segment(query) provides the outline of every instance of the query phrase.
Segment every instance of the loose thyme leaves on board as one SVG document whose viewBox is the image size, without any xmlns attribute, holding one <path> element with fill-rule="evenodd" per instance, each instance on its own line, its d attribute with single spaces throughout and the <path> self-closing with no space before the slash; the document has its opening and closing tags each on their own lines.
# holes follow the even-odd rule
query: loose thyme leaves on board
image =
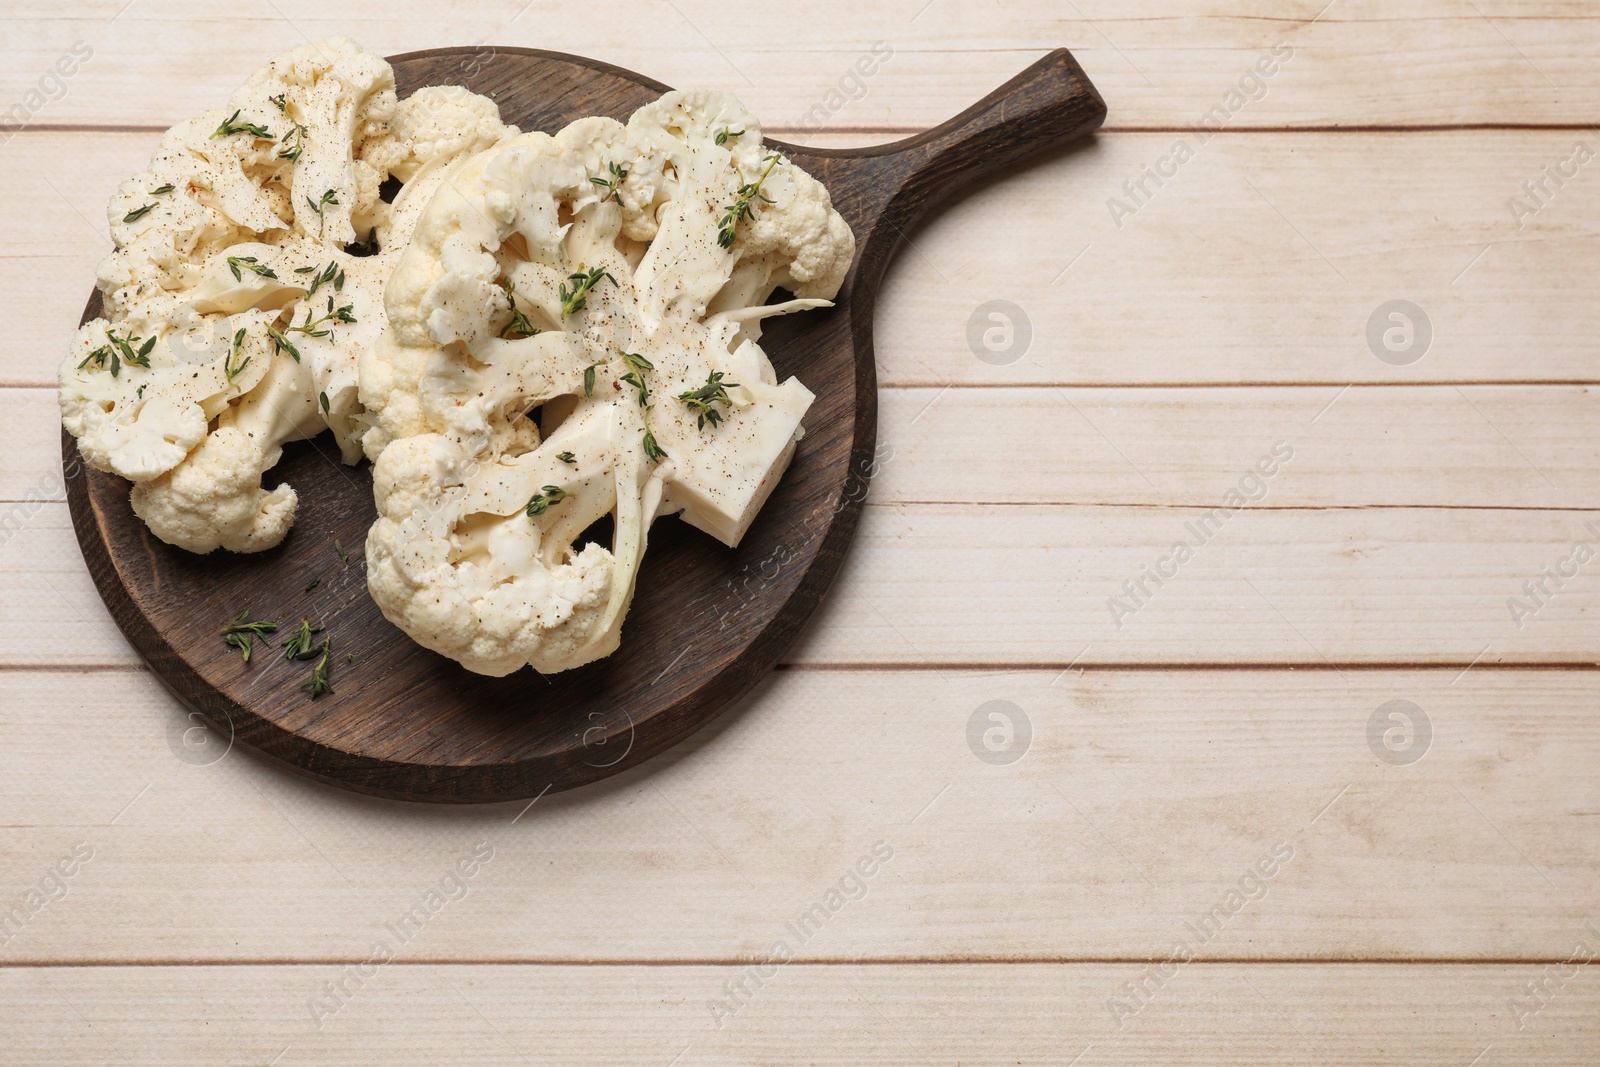
<svg viewBox="0 0 1600 1067">
<path fill-rule="evenodd" d="M 314 590 L 322 581 L 321 577 L 317 577 L 304 587 L 303 592 L 308 594 Z"/>
<path fill-rule="evenodd" d="M 248 608 L 220 631 L 225 644 L 240 651 L 244 664 L 250 662 L 254 641 L 259 640 L 266 646 L 265 635 L 273 633 L 279 628 L 275 623 L 263 620 L 250 621 Z"/>
<path fill-rule="evenodd" d="M 310 658 L 317 653 L 315 634 L 323 632 L 324 627 L 311 625 L 307 616 L 283 645 L 285 660 L 297 660 Z"/>
<path fill-rule="evenodd" d="M 331 649 L 331 639 L 325 637 L 320 647 L 321 657 L 312 670 L 310 680 L 301 687 L 303 691 L 309 692 L 313 700 L 319 696 L 332 692 L 329 677 L 329 660 Z"/>
<path fill-rule="evenodd" d="M 337 552 L 342 562 L 348 564 L 350 557 L 348 553 L 344 548 L 339 540 L 336 540 L 334 544 Z"/>
</svg>

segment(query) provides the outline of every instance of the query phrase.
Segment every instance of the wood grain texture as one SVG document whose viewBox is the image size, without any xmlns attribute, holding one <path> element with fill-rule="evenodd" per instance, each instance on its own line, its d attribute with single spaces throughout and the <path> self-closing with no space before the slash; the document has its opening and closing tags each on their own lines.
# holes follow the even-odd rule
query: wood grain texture
<svg viewBox="0 0 1600 1067">
<path fill-rule="evenodd" d="M 39 111 L 38 122 L 167 125 L 225 100 L 242 75 L 279 51 L 336 33 L 349 34 L 380 55 L 450 43 L 537 47 L 598 56 L 676 84 L 734 89 L 772 127 L 799 127 L 823 116 L 824 127 L 926 128 L 944 120 L 1010 75 L 1047 41 L 1070 46 L 1100 89 L 1118 102 L 1111 121 L 1123 127 L 1188 127 L 1217 102 L 1279 41 L 1292 46 L 1295 56 L 1231 120 L 1234 128 L 1471 123 L 1591 123 L 1600 100 L 1600 76 L 1591 60 L 1600 44 L 1600 18 L 1579 0 L 1558 5 L 1517 0 L 1339 0 L 1292 0 L 1267 6 L 1220 0 L 984 4 L 916 3 L 857 4 L 828 0 L 798 8 L 739 8 L 702 0 L 675 0 L 633 13 L 620 5 L 598 9 L 543 0 L 452 1 L 424 6 L 360 0 L 331 8 L 306 0 L 283 0 L 246 10 L 215 0 L 142 0 L 114 20 L 127 0 L 89 0 L 63 8 L 42 0 L 8 3 L 0 101 L 19 98 L 73 41 L 87 41 L 97 52 L 62 96 Z M 879 40 L 894 48 L 893 59 L 858 89 L 844 75 Z"/>
<path fill-rule="evenodd" d="M 1600 404 L 1595 386 L 1508 386 L 1331 386 L 1206 388 L 1138 388 L 920 387 L 880 389 L 878 442 L 869 499 L 876 504 L 1019 503 L 1210 507 L 1279 440 L 1293 442 L 1292 476 L 1274 480 L 1263 508 L 1367 507 L 1600 508 L 1600 444 L 1593 431 Z M 0 515 L 10 506 L 61 498 L 60 458 L 55 435 L 59 412 L 54 389 L 0 389 L 0 424 L 11 428 L 13 440 L 0 454 Z M 23 506 L 11 526 L 25 520 L 32 508 Z"/>
<path fill-rule="evenodd" d="M 0 153 L 1 383 L 50 383 L 104 241 L 106 192 L 142 166 L 162 128 L 219 100 L 275 50 L 341 31 L 382 52 L 482 40 L 594 54 L 675 83 L 731 88 L 786 137 L 877 39 L 896 53 L 811 144 L 887 141 L 946 119 L 1048 45 L 1068 44 L 1112 103 L 1111 132 L 936 210 L 889 274 L 877 308 L 881 444 L 897 451 L 875 480 L 855 558 L 866 564 L 829 597 L 850 642 L 804 641 L 749 702 L 649 766 L 536 805 L 425 808 L 343 794 L 232 753 L 217 767 L 184 765 L 167 744 L 187 723 L 117 634 L 84 571 L 62 506 L 33 510 L 0 555 L 0 888 L 15 897 L 78 839 L 106 846 L 67 897 L 0 952 L 0 1063 L 357 1063 L 997 1063 L 1106 1064 L 1590 1064 L 1600 1059 L 1591 966 L 1519 1029 L 1508 1007 L 1596 918 L 1593 671 L 1461 670 L 1498 631 L 1538 655 L 1574 656 L 1596 607 L 1587 570 L 1520 632 L 1499 614 L 1522 583 L 1564 555 L 1584 515 L 1455 511 L 1455 507 L 1593 507 L 1593 384 L 1600 204 L 1592 166 L 1519 229 L 1506 201 L 1594 132 L 1597 16 L 1585 0 L 1298 0 L 1270 6 L 1233 0 L 732 7 L 690 0 L 621 8 L 504 0 L 246 6 L 154 0 L 57 3 L 17 0 L 0 13 L 0 110 L 11 105 L 75 39 L 93 41 L 98 57 Z M 1223 596 L 1170 596 L 1225 569 L 1202 558 L 1126 627 L 1163 619 L 1169 670 L 1062 673 L 1123 573 L 1117 538 L 1182 523 L 1160 504 L 1209 504 L 1270 443 L 1303 418 L 1295 460 L 1264 502 L 1231 523 L 1222 546 L 1297 628 L 1392 663 L 1456 648 L 1457 669 L 1319 668 L 1305 648 L 1282 661 L 1287 626 L 1237 624 Z M 1104 1005 L 1190 914 L 1285 813 L 1321 809 L 1347 767 L 1367 772 L 1315 823 L 1316 839 L 1219 949 L 1250 963 L 1192 965 L 1120 1032 Z M 771 940 L 777 920 L 836 880 L 860 833 L 918 816 L 883 880 L 807 947 L 828 964 L 787 968 L 719 1031 L 704 1006 Z M 504 824 L 503 863 L 320 1032 L 304 1004 L 478 835 Z M 1280 76 L 1119 230 L 1105 205 L 1280 38 L 1296 49 Z M 1394 696 L 1418 701 L 1439 729 L 1428 757 L 1409 768 L 1380 765 L 1365 748 L 1365 717 Z M 1373 359 L 1362 334 L 1374 306 L 1396 296 L 1419 302 L 1439 329 L 1429 356 L 1404 368 Z M 981 766 L 965 746 L 966 717 L 988 699 L 1014 700 L 1034 719 L 1034 748 L 1012 767 Z M 998 295 L 1022 303 L 1036 328 L 1032 348 L 1014 365 L 980 363 L 963 337 L 974 304 Z M 26 435 L 51 431 L 48 413 L 0 393 L 0 497 L 55 466 Z M 231 966 L 35 967 L 52 962 L 201 961 L 208 952 Z M 984 671 L 919 658 L 882 616 L 929 646 Z M 1008 670 L 1017 634 L 1052 670 Z M 965 502 L 960 530 L 914 502 Z M 888 569 L 901 551 L 952 575 Z M 1096 963 L 1028 963 L 1040 950 L 1092 956 Z M 1182 667 L 1225 653 L 1260 669 Z M 1463 389 L 1501 436 L 1444 383 L 1523 383 Z M 516 955 L 558 966 L 471 966 Z M 1015 584 L 990 591 L 975 576 L 1003 571 Z"/>
<path fill-rule="evenodd" d="M 394 963 L 377 971 L 345 1008 L 316 1028 L 305 1001 L 342 973 L 335 967 L 32 969 L 0 974 L 0 1006 L 15 1022 L 0 1062 L 35 1067 L 115 1062 L 214 1065 L 225 1048 L 232 1063 L 316 1067 L 346 1065 L 524 1064 L 843 1065 L 938 1067 L 990 1063 L 1103 1067 L 1137 1064 L 1463 1067 L 1477 1057 L 1479 1067 L 1589 1067 L 1600 1048 L 1600 994 L 1588 975 L 1574 979 L 1520 1029 L 1507 1002 L 1546 973 L 1530 966 L 1195 965 L 1182 969 L 1119 1031 L 1104 1002 L 1142 974 L 1137 965 L 850 967 L 786 966 L 752 989 L 747 1004 L 717 1027 L 706 1004 L 743 976 L 739 967 L 418 967 Z"/>
<path fill-rule="evenodd" d="M 1172 150 L 1172 134 L 1102 134 L 1054 157 L 1020 168 L 933 211 L 885 280 L 875 338 L 881 386 L 1204 385 L 1599 381 L 1590 338 L 1600 334 L 1600 254 L 1600 164 L 1585 167 L 1543 209 L 1518 223 L 1507 203 L 1547 167 L 1568 157 L 1579 134 L 1560 131 L 1266 134 L 1210 141 L 1134 215 L 1114 224 L 1106 202 Z M 0 187 L 15 189 L 15 200 L 0 199 L 1 255 L 16 300 L 0 309 L 8 346 L 0 382 L 54 383 L 64 345 L 80 316 L 83 285 L 110 246 L 104 235 L 107 191 L 145 165 L 157 134 L 70 134 L 19 137 L 0 151 Z M 1398 367 L 1374 357 L 1365 333 L 1378 305 L 1398 297 L 1418 303 L 1430 318 L 1435 340 L 1420 360 Z M 977 304 L 995 297 L 1014 301 L 1032 320 L 1032 345 L 1010 364 L 985 363 L 970 349 L 965 331 Z"/>
<path fill-rule="evenodd" d="M 374 515 L 369 468 L 343 469 L 316 440 L 289 447 L 271 476 L 298 487 L 297 526 L 280 547 L 260 554 L 198 557 L 159 542 L 131 512 L 124 480 L 85 468 L 70 435 L 62 434 L 67 497 L 88 570 L 129 642 L 185 704 L 235 733 L 235 743 L 316 778 L 378 795 L 415 800 L 474 802 L 531 798 L 607 777 L 669 748 L 753 686 L 787 649 L 830 585 L 855 531 L 875 446 L 876 386 L 871 324 L 879 282 L 894 251 L 923 212 L 972 180 L 1073 141 L 1098 126 L 1106 109 L 1068 53 L 1058 49 L 946 125 L 900 144 L 853 151 L 790 149 L 794 161 L 826 184 L 858 240 L 857 259 L 834 306 L 826 315 L 790 318 L 767 331 L 766 344 L 780 377 L 796 375 L 817 393 L 795 459 L 738 550 L 726 551 L 670 519 L 655 525 L 618 652 L 584 668 L 544 677 L 527 670 L 497 679 L 482 677 L 415 645 L 383 617 L 366 593 L 361 552 Z M 606 64 L 550 53 L 442 49 L 394 59 L 399 91 L 457 81 L 496 100 L 507 122 L 552 131 L 587 114 L 624 118 L 667 88 Z M 327 697 L 314 702 L 296 686 L 260 685 L 265 663 L 246 664 L 217 638 L 219 627 L 245 609 L 258 619 L 314 618 L 334 641 L 335 684 Z M 778 574 L 753 586 L 739 576 L 782 555 Z M 98 314 L 96 295 L 83 318 Z"/>
<path fill-rule="evenodd" d="M 350 961 L 481 841 L 494 858 L 406 949 L 405 961 L 739 961 L 756 957 L 879 840 L 894 851 L 855 899 L 795 953 L 808 960 L 1145 960 L 1162 953 L 1278 843 L 1295 855 L 1203 951 L 1205 960 L 1548 960 L 1561 955 L 1584 920 L 1600 915 L 1600 790 L 1596 671 L 1495 670 L 1282 671 L 777 671 L 746 705 L 657 760 L 592 787 L 526 804 L 419 808 L 298 781 L 200 731 L 147 674 L 0 672 L 0 745 L 35 756 L 0 783 L 0 905 L 10 906 L 78 841 L 95 850 L 67 892 L 0 948 L 0 962 Z M 1395 698 L 1414 702 L 1432 723 L 1424 757 L 1406 766 L 1382 763 L 1369 746 L 1369 719 Z M 1011 701 L 1032 737 L 1009 766 L 979 761 L 968 738 L 974 714 L 991 701 Z"/>
<path fill-rule="evenodd" d="M 953 504 L 869 506 L 851 555 L 815 621 L 782 659 L 793 664 L 868 664 L 935 669 L 952 662 L 1002 665 L 1037 664 L 1293 665 L 1435 663 L 1591 664 L 1600 661 L 1600 593 L 1587 566 L 1535 604 L 1524 585 L 1572 557 L 1574 543 L 1599 544 L 1586 511 L 1382 508 L 1275 509 L 1268 506 L 1237 512 L 1162 589 L 1150 584 L 1146 605 L 1116 626 L 1108 602 L 1172 551 L 1209 509 Z M 130 664 L 138 661 L 98 601 L 62 504 L 45 504 L 3 548 L 7 565 L 0 573 L 0 664 Z M 337 620 L 338 597 L 352 597 L 364 578 L 341 567 L 331 548 L 299 570 L 286 619 L 313 609 Z M 781 551 L 754 557 L 749 570 L 734 569 L 737 612 L 786 569 Z M 201 598 L 204 612 L 224 615 L 233 602 Z M 1513 597 L 1537 609 L 1517 619 L 1507 605 Z M 325 580 L 312 597 L 299 598 L 300 587 L 319 575 Z M 1216 507 L 1243 470 L 1214 490 Z M 371 676 L 352 668 L 343 676 L 354 685 Z M 774 544 L 805 532 L 783 529 Z M 218 654 L 218 670 L 239 671 Z M 1292 462 L 1278 480 L 1294 477 Z"/>
</svg>

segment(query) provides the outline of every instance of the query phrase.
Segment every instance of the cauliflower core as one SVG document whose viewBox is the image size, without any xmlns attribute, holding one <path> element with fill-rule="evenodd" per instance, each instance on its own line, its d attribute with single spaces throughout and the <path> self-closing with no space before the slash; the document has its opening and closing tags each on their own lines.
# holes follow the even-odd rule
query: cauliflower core
<svg viewBox="0 0 1600 1067">
<path fill-rule="evenodd" d="M 386 616 L 417 641 L 479 673 L 502 676 L 529 664 L 546 674 L 582 665 L 616 650 L 652 519 L 671 512 L 731 546 L 737 545 L 792 457 L 813 394 L 792 378 L 780 384 L 758 342 L 762 318 L 829 304 L 853 260 L 854 238 L 821 183 L 763 146 L 759 124 L 734 98 L 713 91 L 671 92 L 621 124 L 606 118 L 581 119 L 556 134 L 527 133 L 462 163 L 424 211 L 385 293 L 391 328 L 361 359 L 360 380 L 379 516 L 367 541 L 369 589 Z M 612 545 L 576 544 L 586 529 L 607 514 L 615 519 Z M 797 299 L 765 305 L 780 285 Z"/>
<path fill-rule="evenodd" d="M 359 462 L 366 423 L 358 403 L 357 362 L 386 331 L 382 290 L 424 206 L 456 162 L 517 133 L 501 123 L 495 103 L 458 87 L 427 88 L 397 102 L 391 66 L 342 37 L 288 51 L 251 76 L 223 108 L 177 125 L 163 137 L 147 171 L 121 184 L 108 209 L 115 249 L 98 267 L 105 314 L 80 328 L 59 374 L 63 421 L 89 465 L 133 481 L 132 508 L 161 540 L 195 552 L 264 550 L 280 543 L 294 520 L 297 498 L 292 486 L 263 490 L 262 475 L 279 461 L 282 445 L 332 428 L 346 462 Z M 401 183 L 396 196 L 379 195 L 386 178 Z"/>
</svg>

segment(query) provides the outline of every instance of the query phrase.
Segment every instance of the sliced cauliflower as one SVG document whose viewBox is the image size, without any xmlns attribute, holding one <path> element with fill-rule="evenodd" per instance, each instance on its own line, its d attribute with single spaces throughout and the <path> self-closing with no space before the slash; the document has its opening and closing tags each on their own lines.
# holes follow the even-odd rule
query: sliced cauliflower
<svg viewBox="0 0 1600 1067">
<path fill-rule="evenodd" d="M 59 374 L 63 421 L 90 465 L 133 481 L 133 509 L 160 539 L 192 551 L 259 551 L 280 543 L 293 522 L 298 497 L 288 484 L 264 491 L 261 476 L 280 460 L 282 445 L 332 429 L 346 463 L 358 462 L 368 425 L 359 405 L 357 361 L 387 330 L 382 291 L 426 203 L 456 163 L 517 133 L 500 122 L 495 103 L 456 87 L 434 87 L 397 102 L 392 68 L 346 38 L 291 49 L 254 73 L 222 108 L 175 126 L 164 135 L 147 171 L 121 184 L 108 209 L 115 249 L 97 270 L 104 315 L 81 327 Z M 388 177 L 404 183 L 389 203 L 380 193 Z"/>
<path fill-rule="evenodd" d="M 790 461 L 813 395 L 794 378 L 780 384 L 758 342 L 763 317 L 829 305 L 854 257 L 854 238 L 820 183 L 763 146 L 759 124 L 736 100 L 719 92 L 671 92 L 621 124 L 606 118 L 581 119 L 554 135 L 526 133 L 460 164 L 427 207 L 388 285 L 386 300 L 391 329 L 361 360 L 361 396 L 371 427 L 362 441 L 373 460 L 378 517 L 367 539 L 369 590 L 386 616 L 418 642 L 480 673 L 502 676 L 529 664 L 545 674 L 578 666 L 615 651 L 653 518 L 672 512 L 731 546 L 737 545 Z M 615 521 L 611 546 L 579 543 L 590 526 L 608 515 Z M 799 294 L 791 302 L 764 304 L 779 285 Z"/>
</svg>

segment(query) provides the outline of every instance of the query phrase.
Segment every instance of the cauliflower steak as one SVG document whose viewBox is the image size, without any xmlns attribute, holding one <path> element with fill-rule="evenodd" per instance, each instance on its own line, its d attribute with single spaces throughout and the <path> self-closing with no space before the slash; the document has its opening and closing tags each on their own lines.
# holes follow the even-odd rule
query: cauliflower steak
<svg viewBox="0 0 1600 1067">
<path fill-rule="evenodd" d="M 360 358 L 360 383 L 379 516 L 367 541 L 369 590 L 385 615 L 418 642 L 480 673 L 503 676 L 528 664 L 546 674 L 579 666 L 616 650 L 653 518 L 673 513 L 732 547 L 738 544 L 790 461 L 813 395 L 795 378 L 779 383 L 759 341 L 763 318 L 828 305 L 852 263 L 855 240 L 821 183 L 763 145 L 759 123 L 731 96 L 709 91 L 673 92 L 636 112 L 626 125 L 602 117 L 579 120 L 554 135 L 526 133 L 462 163 L 424 211 L 386 289 L 390 330 Z M 614 518 L 612 544 L 578 544 L 586 529 L 608 514 Z M 795 299 L 766 304 L 780 286 Z"/>
</svg>

